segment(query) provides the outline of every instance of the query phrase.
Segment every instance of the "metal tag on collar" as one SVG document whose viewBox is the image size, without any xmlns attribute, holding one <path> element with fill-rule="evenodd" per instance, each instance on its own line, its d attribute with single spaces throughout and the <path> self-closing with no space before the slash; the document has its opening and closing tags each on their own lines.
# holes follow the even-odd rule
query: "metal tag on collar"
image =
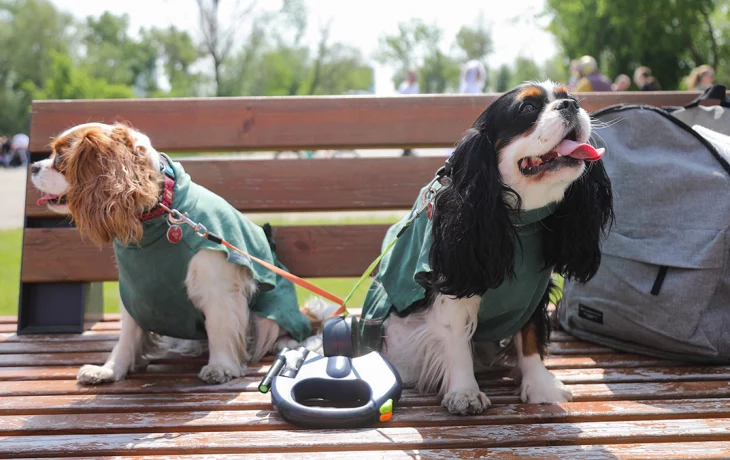
<svg viewBox="0 0 730 460">
<path fill-rule="evenodd" d="M 182 229 L 170 213 L 167 217 L 168 229 L 166 233 L 167 238 L 170 243 L 175 244 L 179 243 L 182 239 L 183 233 Z"/>
<path fill-rule="evenodd" d="M 175 244 L 179 243 L 182 239 L 183 232 L 180 226 L 174 224 L 170 224 L 166 234 L 167 238 L 170 243 Z"/>
</svg>

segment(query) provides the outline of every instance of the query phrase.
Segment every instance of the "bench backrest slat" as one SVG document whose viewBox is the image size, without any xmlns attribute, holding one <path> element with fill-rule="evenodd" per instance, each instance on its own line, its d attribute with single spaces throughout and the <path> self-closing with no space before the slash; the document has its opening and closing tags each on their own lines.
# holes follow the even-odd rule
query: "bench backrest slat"
<svg viewBox="0 0 730 460">
<path fill-rule="evenodd" d="M 443 95 L 384 97 L 301 97 L 172 99 L 61 101 L 34 101 L 32 108 L 31 133 L 31 151 L 36 153 L 47 152 L 49 140 L 71 126 L 92 121 L 114 122 L 120 120 L 129 121 L 137 128 L 149 135 L 157 149 L 168 152 L 179 151 L 205 152 L 222 151 L 350 148 L 418 147 L 445 147 L 454 144 L 475 119 L 498 95 Z M 686 104 L 698 94 L 690 92 L 631 92 L 627 93 L 580 93 L 581 106 L 590 111 L 618 103 L 633 103 L 672 106 Z"/>
<path fill-rule="evenodd" d="M 219 159 L 200 161 L 182 161 L 184 167 L 194 181 L 221 196 L 242 212 L 336 211 L 343 210 L 403 209 L 411 206 L 419 189 L 432 177 L 437 169 L 444 164 L 445 157 L 406 158 L 355 158 L 300 160 L 266 160 L 234 161 Z M 35 203 L 41 194 L 29 184 L 26 199 L 26 217 L 49 217 L 55 214 Z"/>
<path fill-rule="evenodd" d="M 274 229 L 278 255 L 284 265 L 292 272 L 303 277 L 359 277 L 378 254 L 381 242 L 388 225 L 372 225 L 281 226 Z M 25 229 L 21 281 L 27 283 L 89 281 L 112 281 L 117 279 L 118 273 L 111 244 L 99 248 L 87 241 L 83 241 L 78 231 L 72 228 L 57 228 L 53 229 Z"/>
</svg>

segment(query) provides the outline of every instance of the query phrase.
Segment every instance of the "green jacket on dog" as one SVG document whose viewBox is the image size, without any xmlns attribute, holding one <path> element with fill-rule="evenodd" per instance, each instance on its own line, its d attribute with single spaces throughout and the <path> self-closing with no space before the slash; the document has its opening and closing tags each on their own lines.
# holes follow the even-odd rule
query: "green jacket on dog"
<svg viewBox="0 0 730 460">
<path fill-rule="evenodd" d="M 543 227 L 541 220 L 553 213 L 553 205 L 521 213 L 513 222 L 520 242 L 515 244 L 515 280 L 507 280 L 497 288 L 488 290 L 482 297 L 478 317 L 478 323 L 473 341 L 497 341 L 512 336 L 524 326 L 536 309 L 547 288 L 551 275 L 551 268 L 543 269 L 542 235 Z M 379 270 L 367 294 L 361 316 L 361 331 L 362 343 L 367 350 L 379 350 L 383 336 L 382 323 L 392 311 L 403 312 L 416 302 L 425 299 L 427 283 L 431 272 L 429 257 L 432 240 L 432 223 L 424 213 L 402 234 L 391 251 L 382 258 Z M 388 230 L 382 248 L 393 240 L 410 216 L 406 216 Z M 411 215 L 423 205 L 424 188 L 413 208 Z"/>
<path fill-rule="evenodd" d="M 206 339 L 205 318 L 189 299 L 184 281 L 191 258 L 202 248 L 226 253 L 227 261 L 249 268 L 260 289 L 249 304 L 252 311 L 277 323 L 298 342 L 311 335 L 310 324 L 299 309 L 294 286 L 291 282 L 256 264 L 246 257 L 196 235 L 190 226 L 182 225 L 183 237 L 179 243 L 169 242 L 166 235 L 168 229 L 167 216 L 163 215 L 143 222 L 144 233 L 139 245 L 124 246 L 115 240 L 114 250 L 119 269 L 119 288 L 124 307 L 143 330 L 167 336 L 185 339 Z M 222 198 L 199 185 L 193 183 L 181 165 L 165 156 L 174 174 L 175 181 L 172 208 L 188 214 L 191 219 L 204 225 L 211 232 L 218 235 L 247 253 L 283 268 L 278 261 L 262 228 L 250 221 Z"/>
</svg>

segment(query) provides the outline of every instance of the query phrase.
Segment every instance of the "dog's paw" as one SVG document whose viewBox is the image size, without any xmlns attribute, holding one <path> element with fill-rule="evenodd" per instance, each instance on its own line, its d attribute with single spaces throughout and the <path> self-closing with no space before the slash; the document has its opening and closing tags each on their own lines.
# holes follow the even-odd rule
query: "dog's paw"
<svg viewBox="0 0 730 460">
<path fill-rule="evenodd" d="M 271 353 L 276 354 L 280 353 L 284 348 L 288 348 L 290 350 L 295 350 L 301 346 L 301 344 L 295 340 L 290 337 L 286 336 L 278 339 L 274 344 L 272 348 Z"/>
<path fill-rule="evenodd" d="M 568 388 L 549 371 L 545 370 L 542 372 L 534 372 L 523 376 L 520 389 L 520 396 L 522 401 L 526 403 L 537 404 L 547 404 L 569 402 L 573 399 L 571 390 Z"/>
<path fill-rule="evenodd" d="M 323 355 L 324 354 L 323 349 L 323 335 L 315 335 L 307 338 L 302 342 L 302 346 L 303 346 L 310 351 Z"/>
<path fill-rule="evenodd" d="M 83 365 L 80 369 L 77 375 L 77 382 L 86 385 L 94 385 L 112 382 L 120 380 L 124 378 L 124 376 L 115 376 L 112 369 L 100 366 L 92 365 Z"/>
<path fill-rule="evenodd" d="M 220 384 L 228 382 L 235 378 L 240 377 L 246 370 L 237 369 L 227 366 L 219 364 L 208 364 L 202 368 L 198 376 L 203 381 L 210 384 Z"/>
<path fill-rule="evenodd" d="M 462 390 L 451 391 L 447 393 L 442 400 L 441 405 L 446 408 L 451 414 L 460 415 L 474 415 L 482 413 L 485 409 L 489 407 L 491 404 L 485 393 L 477 389 L 466 389 Z"/>
</svg>

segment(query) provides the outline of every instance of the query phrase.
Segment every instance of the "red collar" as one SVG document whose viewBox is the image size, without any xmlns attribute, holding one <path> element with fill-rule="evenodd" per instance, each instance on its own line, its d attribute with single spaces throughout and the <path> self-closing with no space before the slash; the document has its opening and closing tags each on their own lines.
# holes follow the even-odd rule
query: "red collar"
<svg viewBox="0 0 730 460">
<path fill-rule="evenodd" d="M 159 203 L 164 204 L 167 208 L 172 208 L 174 193 L 175 178 L 173 169 L 166 158 L 162 154 L 160 157 L 160 170 L 164 175 L 165 181 L 164 186 L 159 199 Z M 166 211 L 158 204 L 146 213 L 138 215 L 138 219 L 141 221 L 146 221 L 164 215 Z"/>
</svg>

